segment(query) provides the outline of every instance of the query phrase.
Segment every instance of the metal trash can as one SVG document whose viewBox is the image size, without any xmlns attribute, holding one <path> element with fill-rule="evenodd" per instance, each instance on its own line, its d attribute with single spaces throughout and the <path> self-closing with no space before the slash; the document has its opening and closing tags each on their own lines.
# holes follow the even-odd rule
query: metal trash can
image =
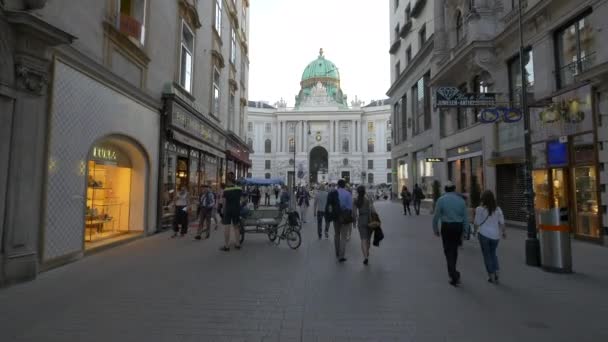
<svg viewBox="0 0 608 342">
<path fill-rule="evenodd" d="M 566 219 L 562 221 L 562 216 L 560 213 L 560 208 L 552 208 L 540 213 L 539 218 L 540 247 L 541 249 L 541 265 L 543 269 L 551 272 L 568 273 L 572 273 L 572 256 L 571 247 L 570 228 Z"/>
</svg>

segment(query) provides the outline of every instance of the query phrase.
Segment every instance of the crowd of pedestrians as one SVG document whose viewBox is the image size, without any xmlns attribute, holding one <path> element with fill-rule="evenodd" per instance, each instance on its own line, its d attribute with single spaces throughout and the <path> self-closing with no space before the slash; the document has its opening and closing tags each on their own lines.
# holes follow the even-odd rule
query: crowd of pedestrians
<svg viewBox="0 0 608 342">
<path fill-rule="evenodd" d="M 367 193 L 365 186 L 361 185 L 353 190 L 345 180 L 340 180 L 334 184 L 321 184 L 314 189 L 299 185 L 292 194 L 285 186 L 275 186 L 243 188 L 237 184 L 233 173 L 228 173 L 226 182 L 214 191 L 209 185 L 202 186 L 197 207 L 198 228 L 194 239 L 210 238 L 212 220 L 217 231 L 220 222 L 218 215 L 224 228 L 224 244 L 220 250 L 240 249 L 240 220 L 250 201 L 256 211 L 263 199 L 265 206 L 270 206 L 274 196 L 274 205 L 283 210 L 287 210 L 293 195 L 299 216 L 303 224 L 307 222 L 308 208 L 312 205 L 317 228 L 318 240 L 330 238 L 330 226 L 333 226 L 334 249 L 336 260 L 341 263 L 346 261 L 346 246 L 351 237 L 353 227 L 357 228 L 360 239 L 363 264 L 368 266 L 373 235 L 373 244 L 377 246 L 384 235 L 381 228 L 380 218 L 374 205 L 374 200 L 378 198 L 377 192 Z M 441 239 L 450 284 L 457 287 L 461 282 L 461 274 L 457 266 L 459 249 L 462 245 L 463 236 L 472 228 L 477 234 L 489 283 L 499 283 L 499 266 L 497 250 L 501 238 L 506 238 L 504 217 L 501 208 L 497 206 L 494 194 L 490 191 L 485 191 L 481 196 L 481 205 L 475 209 L 471 222 L 465 198 L 457 192 L 454 183 L 447 181 L 444 188 L 445 193 L 434 204 L 432 227 L 434 234 Z M 174 197 L 175 212 L 172 237 L 182 237 L 187 234 L 190 197 L 186 187 L 181 187 Z M 413 215 L 411 208 L 412 201 L 415 215 L 420 215 L 420 205 L 425 196 L 420 186 L 416 183 L 412 191 L 405 185 L 401 190 L 400 194 L 404 215 Z"/>
</svg>

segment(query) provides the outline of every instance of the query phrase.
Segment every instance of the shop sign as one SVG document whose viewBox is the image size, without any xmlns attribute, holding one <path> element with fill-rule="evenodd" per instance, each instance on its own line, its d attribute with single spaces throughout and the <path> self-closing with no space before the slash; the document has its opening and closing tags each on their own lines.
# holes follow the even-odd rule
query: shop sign
<svg viewBox="0 0 608 342">
<path fill-rule="evenodd" d="M 185 131 L 202 140 L 212 144 L 221 145 L 225 144 L 225 138 L 218 132 L 203 121 L 191 113 L 180 107 L 175 105 L 173 109 L 172 118 L 172 125 Z"/>
<path fill-rule="evenodd" d="M 492 107 L 496 105 L 496 94 L 492 93 L 463 93 L 456 87 L 438 87 L 436 90 L 436 107 Z"/>
<path fill-rule="evenodd" d="M 94 160 L 116 162 L 118 161 L 118 155 L 116 151 L 112 149 L 108 148 L 100 147 L 94 147 L 92 156 Z"/>
<path fill-rule="evenodd" d="M 551 99 L 551 103 L 543 108 L 530 108 L 530 115 L 531 137 L 533 142 L 551 140 L 555 140 L 580 133 L 593 131 L 592 105 L 591 86 L 584 86 Z"/>
<path fill-rule="evenodd" d="M 462 155 L 478 152 L 482 150 L 482 146 L 481 141 L 480 141 L 473 143 L 454 148 L 447 150 L 447 156 L 448 158 L 452 157 L 456 157 Z"/>
<path fill-rule="evenodd" d="M 434 163 L 438 162 L 442 162 L 445 160 L 442 158 L 436 157 L 432 157 L 430 158 L 426 158 L 425 161 L 427 162 Z"/>
</svg>

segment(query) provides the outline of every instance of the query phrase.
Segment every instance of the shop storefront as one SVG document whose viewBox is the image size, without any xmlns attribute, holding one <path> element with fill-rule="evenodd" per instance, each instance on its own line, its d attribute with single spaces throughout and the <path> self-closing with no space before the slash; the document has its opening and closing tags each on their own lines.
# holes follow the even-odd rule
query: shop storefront
<svg viewBox="0 0 608 342">
<path fill-rule="evenodd" d="M 397 188 L 397 193 L 400 193 L 404 186 L 407 186 L 411 192 L 412 188 L 409 183 L 409 181 L 408 158 L 406 155 L 405 157 L 398 159 L 397 176 L 398 181 Z"/>
<path fill-rule="evenodd" d="M 533 177 L 535 196 L 535 207 L 537 216 L 548 210 L 559 210 L 562 224 L 568 225 L 576 237 L 598 241 L 602 239 L 599 186 L 597 141 L 593 111 L 593 97 L 589 85 L 552 98 L 550 105 L 531 109 Z"/>
<path fill-rule="evenodd" d="M 484 188 L 484 172 L 483 149 L 481 141 L 477 141 L 469 144 L 450 149 L 446 151 L 448 173 L 448 177 L 456 186 L 456 191 L 462 193 L 470 200 L 476 191 L 479 196 Z"/>
<path fill-rule="evenodd" d="M 132 165 L 127 153 L 110 140 L 96 144 L 91 151 L 88 163 L 85 221 L 85 248 L 91 247 L 104 240 L 115 239 L 142 232 L 130 230 L 129 217 L 131 211 L 132 183 Z"/>
<path fill-rule="evenodd" d="M 222 180 L 223 166 L 226 155 L 219 147 L 223 148 L 227 144 L 221 127 L 200 115 L 192 109 L 188 110 L 189 106 L 182 102 L 179 97 L 172 95 L 165 97 L 169 111 L 165 125 L 169 133 L 164 143 L 164 152 L 162 170 L 162 184 L 163 190 L 161 194 L 162 218 L 162 224 L 166 227 L 172 224 L 173 213 L 173 202 L 176 192 L 185 187 L 190 195 L 191 214 L 195 215 L 202 186 L 207 184 L 216 190 Z"/>
<path fill-rule="evenodd" d="M 42 269 L 56 266 L 70 261 L 97 247 L 106 246 L 154 232 L 156 215 L 157 171 L 159 148 L 160 115 L 154 106 L 146 106 L 88 76 L 80 70 L 56 60 L 53 82 L 53 96 L 49 122 L 48 154 L 42 238 L 40 246 L 42 254 Z"/>
<path fill-rule="evenodd" d="M 434 179 L 434 170 L 433 165 L 434 163 L 427 161 L 427 158 L 434 158 L 432 145 L 431 146 L 423 150 L 418 151 L 414 153 L 414 177 L 415 181 L 414 183 L 419 185 L 428 199 L 432 199 L 432 186 Z"/>
<path fill-rule="evenodd" d="M 230 132 L 226 145 L 226 173 L 233 172 L 237 179 L 246 178 L 252 165 L 249 157 L 250 151 L 246 143 Z"/>
</svg>

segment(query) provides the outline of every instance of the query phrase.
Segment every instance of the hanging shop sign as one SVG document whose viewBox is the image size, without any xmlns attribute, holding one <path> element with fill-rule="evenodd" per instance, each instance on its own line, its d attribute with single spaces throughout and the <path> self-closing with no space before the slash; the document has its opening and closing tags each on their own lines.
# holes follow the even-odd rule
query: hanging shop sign
<svg viewBox="0 0 608 342">
<path fill-rule="evenodd" d="M 462 93 L 457 87 L 437 87 L 435 96 L 436 102 L 436 107 L 492 107 L 496 106 L 496 94 L 492 93 Z"/>
<path fill-rule="evenodd" d="M 427 162 L 434 163 L 438 162 L 442 162 L 445 160 L 442 158 L 436 157 L 432 157 L 430 158 L 426 158 L 425 161 Z"/>
<path fill-rule="evenodd" d="M 494 108 L 487 108 L 482 110 L 479 115 L 479 121 L 482 123 L 493 123 L 501 121 L 507 123 L 513 123 L 521 121 L 523 117 L 521 110 L 517 108 L 498 107 Z"/>
</svg>

